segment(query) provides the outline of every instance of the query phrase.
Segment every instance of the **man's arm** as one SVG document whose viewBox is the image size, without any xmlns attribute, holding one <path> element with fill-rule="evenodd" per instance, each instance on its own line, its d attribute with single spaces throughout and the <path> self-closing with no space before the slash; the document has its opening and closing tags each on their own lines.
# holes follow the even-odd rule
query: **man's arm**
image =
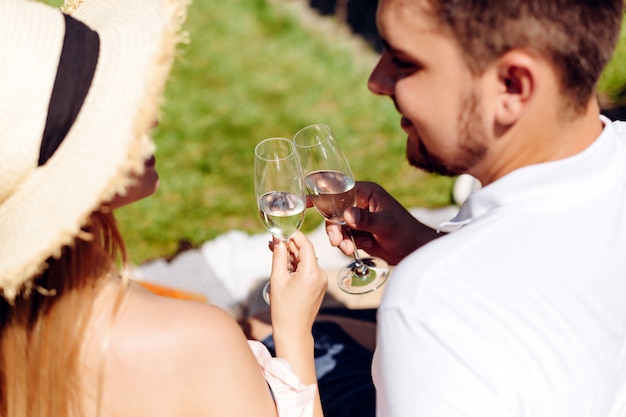
<svg viewBox="0 0 626 417">
<path fill-rule="evenodd" d="M 347 224 L 353 231 L 353 236 L 358 247 L 371 255 L 383 258 L 390 264 L 394 265 L 418 248 L 442 235 L 442 234 L 418 221 L 415 217 L 384 189 L 376 183 L 368 182 L 357 182 L 357 207 L 349 208 L 344 214 L 344 218 Z M 338 247 L 347 255 L 351 255 L 355 249 L 352 242 L 339 225 L 327 222 L 327 232 L 332 245 Z"/>
</svg>

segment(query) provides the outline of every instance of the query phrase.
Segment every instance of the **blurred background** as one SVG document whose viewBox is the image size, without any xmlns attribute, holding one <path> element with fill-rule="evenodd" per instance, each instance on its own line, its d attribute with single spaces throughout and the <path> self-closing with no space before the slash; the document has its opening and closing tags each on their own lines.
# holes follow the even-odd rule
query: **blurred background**
<svg viewBox="0 0 626 417">
<path fill-rule="evenodd" d="M 374 23 L 376 0 L 194 0 L 185 27 L 190 40 L 182 46 L 168 85 L 160 123 L 153 136 L 157 146 L 157 167 L 160 174 L 160 189 L 150 198 L 119 210 L 118 217 L 133 262 L 137 264 L 155 258 L 171 256 L 180 248 L 198 245 L 230 230 L 241 230 L 251 234 L 265 232 L 257 213 L 253 181 L 254 146 L 263 139 L 277 136 L 291 138 L 301 127 L 313 123 L 325 123 L 331 126 L 349 158 L 355 178 L 379 182 L 407 207 L 438 207 L 450 204 L 453 179 L 427 174 L 410 167 L 404 157 L 406 136 L 399 126 L 399 118 L 390 99 L 378 97 L 368 92 L 366 82 L 381 50 Z M 617 113 L 624 102 L 626 41 L 620 41 L 620 45 L 599 86 L 599 93 L 606 108 Z M 309 209 L 303 231 L 311 231 L 322 222 L 322 216 Z M 57 7 L 63 0 L 41 0 Z"/>
</svg>

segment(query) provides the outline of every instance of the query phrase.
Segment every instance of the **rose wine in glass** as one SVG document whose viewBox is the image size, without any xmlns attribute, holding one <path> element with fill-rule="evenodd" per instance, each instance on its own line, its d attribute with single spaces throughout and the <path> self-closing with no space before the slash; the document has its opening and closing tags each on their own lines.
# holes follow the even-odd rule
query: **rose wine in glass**
<svg viewBox="0 0 626 417">
<path fill-rule="evenodd" d="M 305 180 L 306 189 L 315 208 L 329 221 L 342 225 L 345 232 L 352 240 L 354 244 L 353 261 L 340 270 L 338 277 L 339 287 L 344 291 L 351 294 L 363 294 L 376 290 L 385 282 L 389 274 L 389 268 L 385 260 L 375 257 L 360 258 L 351 230 L 346 224 L 343 218 L 343 214 L 346 209 L 356 205 L 356 194 L 355 181 L 348 162 L 329 126 L 321 124 L 313 124 L 302 129 L 293 137 Z"/>
<path fill-rule="evenodd" d="M 306 204 L 305 200 L 306 194 L 303 177 L 293 142 L 284 138 L 270 138 L 262 141 L 255 147 L 255 190 L 260 217 L 264 225 L 270 232 L 274 236 L 286 243 L 296 234 L 304 221 Z M 269 305 L 269 282 L 263 289 L 263 298 Z"/>
</svg>

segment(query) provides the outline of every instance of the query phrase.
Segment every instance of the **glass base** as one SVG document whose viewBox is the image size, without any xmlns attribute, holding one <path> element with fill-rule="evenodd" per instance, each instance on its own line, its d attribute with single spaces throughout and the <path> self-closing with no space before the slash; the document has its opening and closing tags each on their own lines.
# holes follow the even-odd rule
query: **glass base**
<svg viewBox="0 0 626 417">
<path fill-rule="evenodd" d="M 340 289 L 349 294 L 363 294 L 371 292 L 377 289 L 385 283 L 389 275 L 389 268 L 387 263 L 382 259 L 374 257 L 365 257 L 360 260 L 368 267 L 368 272 L 364 275 L 359 275 L 356 271 L 356 262 L 352 262 L 341 270 L 338 275 L 338 284 Z"/>
<path fill-rule="evenodd" d="M 262 296 L 264 300 L 267 304 L 268 306 L 270 303 L 269 293 L 270 289 L 270 282 L 268 281 L 265 285 L 262 290 Z"/>
</svg>

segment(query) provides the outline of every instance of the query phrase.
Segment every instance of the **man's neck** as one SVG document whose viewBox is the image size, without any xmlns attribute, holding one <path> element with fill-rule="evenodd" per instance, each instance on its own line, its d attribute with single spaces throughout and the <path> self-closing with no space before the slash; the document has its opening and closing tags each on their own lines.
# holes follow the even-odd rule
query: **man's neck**
<svg viewBox="0 0 626 417">
<path fill-rule="evenodd" d="M 472 174 L 478 178 L 484 186 L 521 167 L 563 159 L 577 154 L 583 151 L 595 141 L 602 131 L 603 125 L 599 118 L 599 107 L 597 102 L 594 98 L 588 104 L 584 113 L 575 116 L 565 117 L 555 117 L 555 112 L 540 106 L 532 110 L 507 130 L 505 134 L 495 140 L 494 145 L 488 157 L 482 167 L 478 167 L 477 172 Z"/>
</svg>

